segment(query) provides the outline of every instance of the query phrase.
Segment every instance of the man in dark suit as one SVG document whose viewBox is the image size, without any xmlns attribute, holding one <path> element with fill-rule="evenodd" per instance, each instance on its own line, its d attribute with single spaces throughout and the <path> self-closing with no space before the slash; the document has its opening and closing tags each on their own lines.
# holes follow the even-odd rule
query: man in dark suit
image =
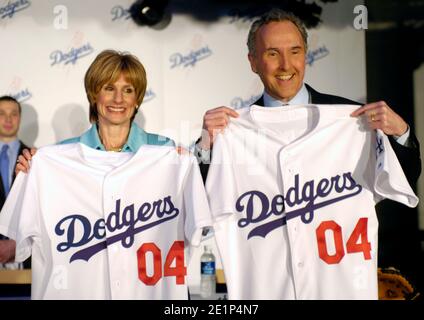
<svg viewBox="0 0 424 320">
<path fill-rule="evenodd" d="M 357 116 L 364 115 L 368 122 L 370 129 L 381 129 L 389 138 L 391 145 L 399 160 L 406 176 L 413 189 L 421 173 L 421 165 L 419 144 L 414 134 L 406 122 L 383 101 L 362 105 L 357 102 L 341 97 L 318 92 L 304 82 L 305 64 L 305 58 L 307 50 L 307 33 L 303 24 L 297 17 L 279 10 L 273 10 L 253 23 L 248 36 L 248 56 L 252 71 L 258 74 L 264 86 L 264 92 L 261 98 L 253 104 L 268 107 L 301 104 L 357 104 L 358 108 L 351 116 Z M 398 230 L 395 237 L 390 238 L 380 233 L 384 228 L 385 222 L 384 218 L 388 212 L 388 208 L 396 208 L 395 204 L 388 200 L 383 200 L 376 208 L 380 223 L 379 240 L 385 241 L 379 245 L 379 266 L 402 266 L 401 270 L 406 270 L 406 274 L 415 275 L 417 270 L 414 233 L 416 226 L 412 226 L 406 230 Z M 230 117 L 237 117 L 238 113 L 233 109 L 226 107 L 219 107 L 206 112 L 203 119 L 202 137 L 196 142 L 195 153 L 198 159 L 203 179 L 206 180 L 214 141 L 217 134 L 223 130 L 228 124 Z M 413 220 L 414 215 L 404 211 L 411 210 L 403 206 L 397 219 Z M 399 258 L 401 252 L 406 252 Z M 397 249 L 389 251 L 392 247 Z"/>
<path fill-rule="evenodd" d="M 15 178 L 15 167 L 18 155 L 21 154 L 24 148 L 28 148 L 23 142 L 18 139 L 17 134 L 19 129 L 21 117 L 21 107 L 18 101 L 12 97 L 8 96 L 2 96 L 0 99 L 0 179 L 0 208 L 2 208 L 6 199 L 8 193 Z M 15 245 L 14 240 L 8 239 L 1 235 L 0 236 L 0 269 L 17 269 L 23 266 L 17 263 L 13 263 L 15 251 Z M 28 267 L 29 261 L 25 261 L 24 267 Z"/>
<path fill-rule="evenodd" d="M 307 32 L 301 20 L 290 13 L 275 9 L 264 15 L 253 23 L 249 32 L 247 45 L 249 50 L 248 57 L 252 71 L 258 74 L 264 86 L 263 96 L 253 104 L 268 107 L 301 104 L 357 104 L 358 108 L 351 116 L 365 115 L 371 129 L 381 129 L 389 138 L 393 148 L 411 185 L 416 183 L 421 171 L 419 144 L 415 136 L 406 122 L 383 101 L 366 104 L 360 107 L 360 103 L 341 97 L 320 93 L 304 83 L 304 78 L 307 47 Z M 202 136 L 196 144 L 195 153 L 198 159 L 203 179 L 206 180 L 213 145 L 216 135 L 226 127 L 231 117 L 237 117 L 238 113 L 233 109 L 226 107 L 219 107 L 206 112 L 203 119 L 203 125 Z"/>
</svg>

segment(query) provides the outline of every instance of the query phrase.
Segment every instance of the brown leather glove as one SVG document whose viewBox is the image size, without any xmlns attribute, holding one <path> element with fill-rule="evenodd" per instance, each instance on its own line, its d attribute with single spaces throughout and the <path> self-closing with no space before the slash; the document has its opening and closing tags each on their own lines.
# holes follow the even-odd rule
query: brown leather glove
<svg viewBox="0 0 424 320">
<path fill-rule="evenodd" d="M 392 267 L 387 268 L 378 268 L 378 282 L 379 300 L 412 300 L 417 299 L 420 294 L 415 289 L 410 283 L 400 272 L 400 271 Z"/>
</svg>

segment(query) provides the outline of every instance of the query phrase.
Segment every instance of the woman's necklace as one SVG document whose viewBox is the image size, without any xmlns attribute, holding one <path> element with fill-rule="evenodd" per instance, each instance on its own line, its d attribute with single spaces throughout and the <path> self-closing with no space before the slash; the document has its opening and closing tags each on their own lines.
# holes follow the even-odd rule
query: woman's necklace
<svg viewBox="0 0 424 320">
<path fill-rule="evenodd" d="M 111 147 L 106 149 L 108 150 L 106 151 L 116 152 L 120 152 L 122 151 L 122 147 Z"/>
</svg>

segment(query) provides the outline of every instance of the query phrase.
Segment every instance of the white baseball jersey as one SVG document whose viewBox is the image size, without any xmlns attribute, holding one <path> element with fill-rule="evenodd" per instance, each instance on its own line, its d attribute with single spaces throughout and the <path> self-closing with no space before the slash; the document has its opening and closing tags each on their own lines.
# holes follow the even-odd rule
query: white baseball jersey
<svg viewBox="0 0 424 320">
<path fill-rule="evenodd" d="M 238 110 L 241 117 L 232 120 L 224 133 L 219 135 L 214 143 L 213 156 L 206 184 L 210 207 L 215 221 L 215 234 L 224 269 L 230 299 L 377 299 L 377 241 L 378 223 L 374 206 L 381 198 L 388 198 L 415 207 L 418 201 L 408 183 L 386 136 L 380 132 L 367 130 L 363 119 L 351 118 L 350 114 L 358 106 L 340 105 L 308 105 L 276 108 L 266 108 L 255 106 Z"/>
<path fill-rule="evenodd" d="M 19 174 L 1 213 L 0 231 L 17 241 L 16 260 L 23 261 L 32 254 L 32 299 L 186 299 L 188 295 L 186 274 L 188 262 L 187 254 L 190 244 L 196 246 L 200 243 L 202 227 L 211 226 L 211 218 L 206 195 L 196 160 L 192 155 L 179 155 L 173 147 L 144 145 L 135 154 L 98 151 L 81 144 L 68 144 L 41 148 L 33 158 L 29 175 Z"/>
</svg>

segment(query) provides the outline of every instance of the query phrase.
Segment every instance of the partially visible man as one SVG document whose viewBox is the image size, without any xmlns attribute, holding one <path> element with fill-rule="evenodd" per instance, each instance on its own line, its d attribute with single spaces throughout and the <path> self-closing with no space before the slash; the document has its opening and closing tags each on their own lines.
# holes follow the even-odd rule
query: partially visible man
<svg viewBox="0 0 424 320">
<path fill-rule="evenodd" d="M 341 97 L 320 93 L 315 90 L 304 82 L 307 46 L 307 32 L 303 23 L 299 18 L 292 14 L 275 8 L 261 17 L 253 23 L 249 32 L 247 44 L 248 48 L 248 57 L 252 71 L 258 74 L 264 86 L 263 96 L 253 104 L 266 107 L 273 107 L 285 105 L 312 104 L 355 104 L 360 105 L 360 103 Z M 381 129 L 389 138 L 392 146 L 401 164 L 409 183 L 413 186 L 417 181 L 421 171 L 421 163 L 418 141 L 406 122 L 383 101 L 365 104 L 352 113 L 352 116 L 366 115 L 371 129 Z M 237 117 L 238 113 L 230 108 L 222 106 L 207 111 L 204 116 L 202 137 L 196 145 L 196 155 L 199 160 L 203 179 L 206 179 L 210 161 L 210 155 L 216 135 L 226 127 L 231 117 Z"/>
<path fill-rule="evenodd" d="M 278 10 L 273 10 L 258 19 L 253 23 L 249 32 L 247 44 L 248 48 L 248 57 L 252 71 L 258 74 L 264 86 L 263 96 L 253 104 L 267 108 L 288 105 L 323 104 L 355 104 L 359 107 L 350 115 L 354 117 L 363 115 L 368 122 L 370 130 L 380 129 L 388 136 L 391 145 L 411 186 L 415 185 L 421 172 L 421 165 L 419 144 L 414 134 L 406 122 L 383 101 L 376 102 L 363 105 L 357 102 L 341 97 L 318 92 L 304 82 L 307 45 L 307 33 L 302 21 L 292 14 Z M 206 180 L 216 135 L 224 130 L 232 118 L 238 117 L 238 113 L 230 108 L 222 106 L 208 111 L 204 114 L 202 136 L 196 143 L 195 153 L 199 161 L 203 179 Z M 403 242 L 395 248 L 405 248 L 411 244 L 400 237 L 396 243 Z M 387 247 L 385 242 L 377 248 Z M 415 230 L 401 231 L 407 233 L 411 233 Z M 375 208 L 379 214 L 380 208 Z M 386 200 L 380 203 L 390 201 Z"/>
<path fill-rule="evenodd" d="M 28 148 L 23 142 L 19 140 L 17 136 L 20 124 L 21 116 L 21 106 L 17 100 L 10 96 L 0 96 L 0 175 L 1 179 L 0 184 L 0 210 L 3 206 L 11 186 L 15 178 L 15 167 L 18 155 L 20 154 L 24 148 Z M 29 267 L 29 261 L 27 261 L 23 264 L 13 262 L 15 253 L 15 241 L 0 235 L 0 269 L 20 269 L 24 267 Z"/>
</svg>

